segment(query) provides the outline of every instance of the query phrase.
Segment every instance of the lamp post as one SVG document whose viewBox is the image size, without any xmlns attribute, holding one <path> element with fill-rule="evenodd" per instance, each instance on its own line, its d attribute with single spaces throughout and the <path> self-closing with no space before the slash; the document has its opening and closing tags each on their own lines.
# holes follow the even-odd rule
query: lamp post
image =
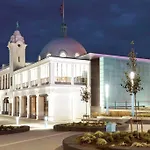
<svg viewBox="0 0 150 150">
<path fill-rule="evenodd" d="M 109 95 L 109 84 L 105 84 L 105 92 L 106 104 L 106 113 L 108 116 L 109 112 L 108 99 Z"/>
<path fill-rule="evenodd" d="M 131 103 L 131 108 L 132 116 L 133 118 L 135 114 L 134 113 L 134 98 L 133 89 L 134 81 L 133 80 L 135 76 L 135 74 L 132 70 L 132 72 L 130 72 L 130 77 L 132 85 L 132 90 Z"/>
</svg>

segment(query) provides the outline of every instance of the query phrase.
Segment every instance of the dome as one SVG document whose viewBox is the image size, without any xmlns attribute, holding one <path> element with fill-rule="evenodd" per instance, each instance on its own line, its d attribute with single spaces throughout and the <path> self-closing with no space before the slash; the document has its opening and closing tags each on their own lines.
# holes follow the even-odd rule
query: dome
<svg viewBox="0 0 150 150">
<path fill-rule="evenodd" d="M 50 56 L 68 57 L 74 58 L 85 54 L 87 53 L 85 49 L 80 43 L 73 39 L 65 37 L 66 38 L 61 38 L 54 40 L 51 41 L 45 46 L 40 54 L 40 55 L 42 59 L 47 57 Z"/>
<path fill-rule="evenodd" d="M 23 43 L 25 43 L 24 38 L 24 36 L 23 38 L 19 30 L 16 30 L 13 34 L 10 39 L 10 43 L 17 43 L 19 41 Z"/>
</svg>

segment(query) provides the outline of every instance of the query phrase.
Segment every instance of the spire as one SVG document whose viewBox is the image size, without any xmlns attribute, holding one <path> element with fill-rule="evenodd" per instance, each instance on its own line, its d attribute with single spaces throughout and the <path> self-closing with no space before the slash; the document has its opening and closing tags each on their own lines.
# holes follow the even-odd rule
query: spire
<svg viewBox="0 0 150 150">
<path fill-rule="evenodd" d="M 19 28 L 19 22 L 17 20 L 16 25 L 16 30 L 20 29 Z"/>
<path fill-rule="evenodd" d="M 61 29 L 62 36 L 65 37 L 67 36 L 67 26 L 65 22 L 64 13 L 64 0 L 62 0 L 62 3 L 60 7 L 60 14 L 62 18 Z"/>
</svg>

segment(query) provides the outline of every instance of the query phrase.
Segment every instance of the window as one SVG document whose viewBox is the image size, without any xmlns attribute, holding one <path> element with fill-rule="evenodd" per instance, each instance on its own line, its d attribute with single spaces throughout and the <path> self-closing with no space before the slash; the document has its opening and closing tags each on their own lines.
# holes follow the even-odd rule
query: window
<svg viewBox="0 0 150 150">
<path fill-rule="evenodd" d="M 60 53 L 60 57 L 67 57 L 67 53 L 65 51 L 61 51 Z"/>
<path fill-rule="evenodd" d="M 71 64 L 63 63 L 56 63 L 55 66 L 55 83 L 56 83 L 59 84 L 57 83 L 71 84 Z"/>
<path fill-rule="evenodd" d="M 18 57 L 18 62 L 20 62 L 20 57 Z"/>
</svg>

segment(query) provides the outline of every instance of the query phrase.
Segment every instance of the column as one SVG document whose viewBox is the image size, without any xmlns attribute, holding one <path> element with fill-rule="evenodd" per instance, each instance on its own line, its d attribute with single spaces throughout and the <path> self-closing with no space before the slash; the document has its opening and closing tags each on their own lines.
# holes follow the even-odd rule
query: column
<svg viewBox="0 0 150 150">
<path fill-rule="evenodd" d="M 12 97 L 12 116 L 15 116 L 15 97 Z"/>
<path fill-rule="evenodd" d="M 53 94 L 51 94 L 47 96 L 48 106 L 48 120 L 50 121 L 54 121 L 54 98 Z"/>
<path fill-rule="evenodd" d="M 38 82 L 38 86 L 42 85 L 41 84 L 41 66 L 39 66 L 38 68 L 37 66 L 37 70 Z"/>
<path fill-rule="evenodd" d="M 74 75 L 75 77 L 74 72 L 74 68 L 75 70 L 74 64 L 71 64 L 71 85 L 74 85 Z"/>
<path fill-rule="evenodd" d="M 50 76 L 50 84 L 53 84 L 51 85 L 55 84 L 55 74 L 54 76 L 55 72 L 54 67 L 54 62 L 50 62 L 49 65 L 49 70 L 50 74 L 49 72 Z"/>
<path fill-rule="evenodd" d="M 39 103 L 39 95 L 36 95 L 36 118 L 38 121 L 39 117 L 39 107 L 38 109 Z"/>
<path fill-rule="evenodd" d="M 27 99 L 27 118 L 30 118 L 30 96 L 28 94 Z"/>
<path fill-rule="evenodd" d="M 31 86 L 31 82 L 30 84 L 31 80 L 31 70 L 28 70 L 28 86 L 30 89 Z"/>
</svg>

